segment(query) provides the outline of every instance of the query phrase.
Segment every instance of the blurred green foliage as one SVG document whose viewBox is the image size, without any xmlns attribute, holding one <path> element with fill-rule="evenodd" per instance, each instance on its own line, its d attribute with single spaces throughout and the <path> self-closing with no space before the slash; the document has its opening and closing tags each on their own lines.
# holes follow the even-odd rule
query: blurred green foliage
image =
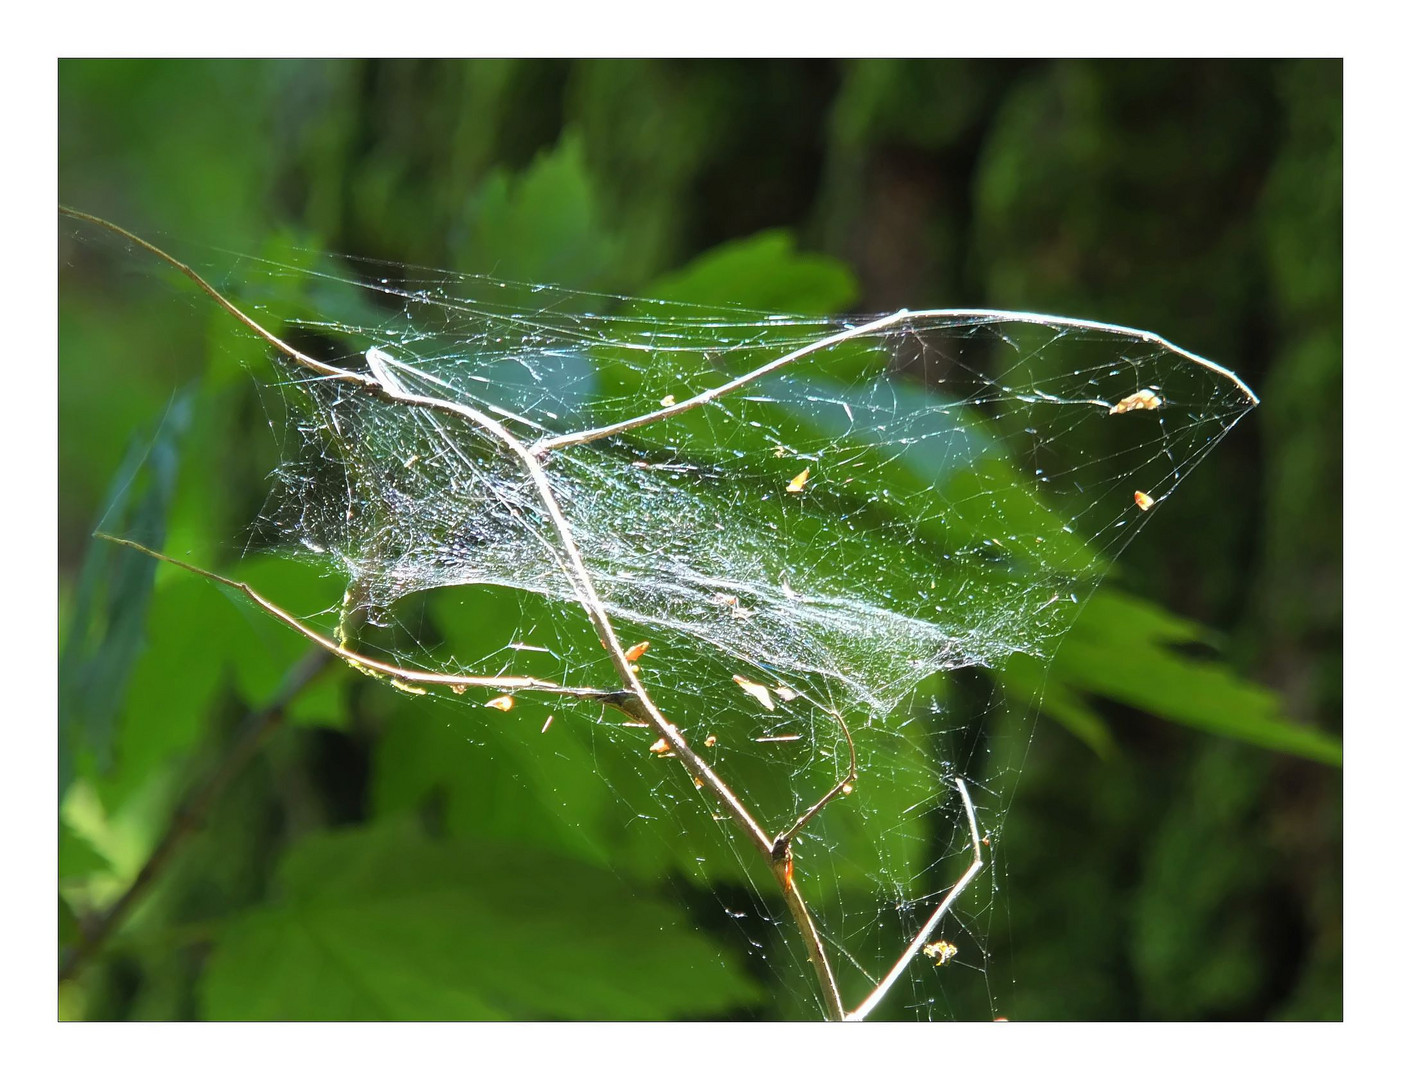
<svg viewBox="0 0 1401 1080">
<path fill-rule="evenodd" d="M 1325 1018 L 1341 1007 L 1341 403 L 1341 64 L 1330 62 L 73 62 L 60 65 L 60 198 L 182 251 L 201 244 L 291 261 L 325 250 L 592 289 L 802 312 L 964 305 L 1046 310 L 1149 328 L 1236 369 L 1265 400 L 1155 518 L 1063 644 L 1048 683 L 1015 665 L 1004 675 L 1009 732 L 1039 697 L 1042 715 L 996 855 L 1011 910 L 994 928 L 992 985 L 1012 1018 Z M 773 978 L 712 925 L 714 899 L 676 881 L 661 838 L 631 828 L 587 748 L 561 739 L 557 759 L 514 751 L 521 727 L 484 733 L 335 666 L 291 700 L 282 725 L 59 1004 L 70 1018 L 784 1016 Z M 81 244 L 60 227 L 61 937 L 63 947 L 134 879 L 184 792 L 221 761 L 243 716 L 273 699 L 305 643 L 204 582 L 88 540 L 95 525 L 219 568 L 238 557 L 280 454 L 252 380 L 263 353 L 185 285 L 119 247 Z M 238 571 L 297 611 L 333 605 L 335 587 L 257 555 Z M 275 301 L 318 308 L 315 294 Z"/>
</svg>

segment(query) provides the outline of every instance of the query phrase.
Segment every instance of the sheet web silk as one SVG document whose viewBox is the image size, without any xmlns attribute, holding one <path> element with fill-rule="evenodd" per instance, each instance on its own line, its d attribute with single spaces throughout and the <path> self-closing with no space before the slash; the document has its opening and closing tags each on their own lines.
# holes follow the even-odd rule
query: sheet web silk
<svg viewBox="0 0 1401 1080">
<path fill-rule="evenodd" d="M 1148 333 L 1090 323 L 997 312 L 911 312 L 851 334 L 871 319 L 802 318 L 581 293 L 395 266 L 343 261 L 313 272 L 247 259 L 223 282 L 252 315 L 322 360 L 492 415 L 539 455 L 595 587 L 624 644 L 651 642 L 636 664 L 655 701 L 774 835 L 844 776 L 848 749 L 835 715 L 852 730 L 859 780 L 799 833 L 794 865 L 850 1006 L 878 981 L 972 857 L 954 777 L 967 778 L 994 871 L 998 831 L 1027 739 L 1024 707 L 1007 708 L 996 675 L 1013 654 L 1046 659 L 1118 552 L 1255 401 L 1233 375 Z M 520 459 L 465 419 L 389 401 L 287 365 L 278 386 L 295 429 L 261 528 L 346 577 L 350 602 L 388 632 L 364 635 L 399 663 L 461 673 L 531 675 L 573 685 L 618 685 L 580 606 L 559 538 Z M 627 821 L 608 856 L 627 871 L 683 877 L 722 901 L 745 945 L 790 997 L 789 1015 L 819 1015 L 821 1002 L 798 936 L 759 858 L 649 732 L 595 703 L 539 702 L 556 719 L 545 733 L 522 717 L 470 709 L 493 695 L 474 690 L 455 705 L 464 737 L 489 741 L 492 727 L 520 725 L 541 757 L 583 751 L 575 766 L 595 770 Z M 935 935 L 959 947 L 947 964 L 919 957 L 879 1015 L 984 1015 L 996 1011 L 985 952 L 999 875 L 985 872 Z M 561 438 L 662 410 L 768 365 L 775 368 L 703 405 L 590 442 Z M 260 301 L 290 289 L 302 297 L 298 316 Z M 774 361 L 845 332 L 851 335 L 782 365 Z"/>
</svg>

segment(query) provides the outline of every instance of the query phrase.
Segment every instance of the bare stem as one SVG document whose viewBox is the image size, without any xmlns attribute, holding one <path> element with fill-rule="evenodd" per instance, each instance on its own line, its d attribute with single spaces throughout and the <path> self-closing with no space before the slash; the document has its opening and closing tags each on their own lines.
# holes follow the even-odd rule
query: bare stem
<svg viewBox="0 0 1401 1080">
<path fill-rule="evenodd" d="M 998 309 L 934 309 L 915 311 L 903 309 L 848 328 L 791 351 L 726 383 L 656 410 L 605 426 L 540 439 L 531 446 L 532 453 L 542 456 L 554 450 L 604 439 L 661 421 L 711 403 L 801 359 L 849 340 L 877 333 L 901 323 L 965 321 L 970 324 L 1014 321 L 1056 328 L 1102 331 L 1147 342 L 1178 354 L 1232 382 L 1251 406 L 1258 405 L 1258 397 L 1236 374 L 1218 364 L 1174 344 L 1157 334 L 1114 324 Z M 1092 404 L 1105 405 L 1109 403 L 1093 400 Z"/>
<path fill-rule="evenodd" d="M 323 649 L 352 665 L 404 683 L 435 685 L 454 689 L 481 688 L 516 692 L 535 691 L 607 702 L 627 695 L 622 691 L 569 686 L 530 677 L 458 675 L 405 667 L 384 662 L 362 654 L 333 639 L 326 637 L 257 592 L 249 585 L 151 549 L 135 541 L 99 532 L 95 534 L 98 538 L 135 549 L 149 556 L 239 591 L 275 618 Z"/>
<path fill-rule="evenodd" d="M 975 810 L 964 780 L 960 777 L 954 780 L 962 799 L 969 826 L 973 855 L 973 861 L 939 904 L 899 958 L 880 982 L 857 1008 L 844 1016 L 847 1021 L 863 1021 L 879 1004 L 913 959 L 918 954 L 954 903 L 979 873 L 983 865 Z"/>
<path fill-rule="evenodd" d="M 847 742 L 849 754 L 849 762 L 847 774 L 832 787 L 829 791 L 798 818 L 795 823 L 775 839 L 775 856 L 787 854 L 792 841 L 798 832 L 837 796 L 849 793 L 857 778 L 856 754 L 855 747 L 849 728 L 840 714 L 832 712 Z"/>
<path fill-rule="evenodd" d="M 964 799 L 974 836 L 975 861 L 889 973 L 856 1012 L 847 1015 L 818 928 L 791 876 L 791 836 L 855 780 L 855 747 L 841 717 L 852 760 L 846 778 L 799 818 L 787 832 L 772 840 L 744 804 L 658 708 L 626 656 L 541 462 L 549 451 L 600 440 L 698 408 L 813 353 L 929 313 L 896 312 L 847 329 L 790 352 L 727 383 L 670 406 L 608 426 L 542 439 L 528 447 L 492 416 L 463 403 L 409 392 L 390 371 L 391 358 L 378 349 L 367 356 L 372 375 L 333 366 L 299 351 L 248 316 L 187 265 L 147 241 L 102 218 L 60 206 L 61 213 L 111 231 L 152 254 L 185 275 L 235 319 L 295 363 L 320 376 L 347 383 L 380 400 L 455 416 L 490 435 L 516 458 L 533 483 L 555 534 L 575 593 L 623 685 L 623 692 L 565 687 L 542 680 L 500 676 L 456 676 L 387 664 L 364 656 L 310 628 L 245 584 L 153 551 L 128 540 L 115 540 L 238 590 L 273 616 L 329 653 L 359 667 L 405 682 L 461 687 L 471 686 L 538 691 L 605 700 L 642 720 L 667 743 L 699 784 L 710 790 L 769 867 L 796 922 L 817 975 L 826 1010 L 830 1019 L 863 1019 L 902 973 L 954 900 L 981 867 L 972 805 L 962 780 L 956 781 Z"/>
<path fill-rule="evenodd" d="M 803 346 L 754 369 L 722 385 L 702 392 L 692 397 L 642 415 L 602 427 L 565 434 L 540 440 L 531 447 L 532 452 L 538 456 L 563 447 L 583 444 L 603 439 L 658 422 L 710 403 L 800 359 L 848 340 L 880 331 L 909 318 L 909 311 L 902 310 L 855 326 Z"/>
<path fill-rule="evenodd" d="M 302 366 L 328 377 L 362 383 L 369 382 L 363 376 L 328 365 L 300 351 L 271 333 L 243 312 L 190 267 L 163 250 L 125 229 L 105 219 L 71 208 L 60 205 L 59 211 L 66 216 L 93 224 L 112 232 L 154 255 L 190 279 L 220 306 L 246 327 Z"/>
</svg>

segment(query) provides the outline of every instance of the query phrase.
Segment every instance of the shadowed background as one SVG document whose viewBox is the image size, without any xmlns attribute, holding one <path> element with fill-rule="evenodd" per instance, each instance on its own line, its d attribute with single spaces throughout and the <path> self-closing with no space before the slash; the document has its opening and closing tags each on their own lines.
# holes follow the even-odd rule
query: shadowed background
<svg viewBox="0 0 1401 1080">
<path fill-rule="evenodd" d="M 292 246 L 630 294 L 710 249 L 777 229 L 790 245 L 849 267 L 849 311 L 981 306 L 1046 311 L 1143 327 L 1236 370 L 1263 398 L 1120 559 L 1118 585 L 1206 628 L 1183 648 L 1190 659 L 1268 687 L 1279 718 L 1330 735 L 1341 735 L 1341 64 L 1336 62 L 80 62 L 60 64 L 60 201 L 113 219 L 181 254 L 198 244 L 276 257 Z M 79 245 L 66 224 L 60 234 L 61 947 L 70 948 L 133 879 L 191 783 L 220 769 L 247 713 L 272 699 L 297 654 L 209 600 L 150 596 L 150 578 L 90 554 L 89 533 L 117 501 L 129 523 L 157 517 L 174 550 L 198 546 L 194 520 L 232 551 L 259 510 L 273 463 L 241 440 L 268 433 L 265 404 L 215 335 L 230 336 L 222 318 L 119 247 Z M 1341 776 L 1335 765 L 1220 737 L 1239 717 L 1199 708 L 1194 728 L 1092 693 L 1080 728 L 1042 718 L 998 850 L 1006 904 L 993 930 L 998 1012 L 1016 1019 L 1328 1018 L 1341 1016 Z M 269 991 L 258 932 L 334 863 L 337 897 L 373 893 L 374 850 L 359 877 L 331 852 L 338 826 L 360 827 L 452 800 L 453 776 L 409 779 L 415 756 L 390 746 L 401 700 L 335 673 L 294 698 L 283 728 L 260 743 L 130 915 L 60 993 L 63 1016 L 100 1019 L 321 1015 L 290 986 Z M 661 993 L 684 950 L 632 973 L 633 998 L 590 983 L 584 1016 L 694 1016 L 778 1016 L 759 969 Z M 367 986 L 338 1015 L 573 1016 L 534 981 L 483 1003 L 449 981 L 405 990 L 389 954 L 359 965 Z M 406 912 L 405 956 L 431 952 L 444 940 L 435 914 Z M 477 918 L 507 917 L 516 897 L 485 896 Z M 445 835 L 469 842 L 472 815 L 447 812 Z M 577 896 L 609 906 L 608 882 L 578 881 Z M 629 949 L 623 934 L 597 957 L 575 957 L 583 968 Z M 641 895 L 636 918 L 672 917 Z M 489 757 L 463 762 L 489 788 Z M 707 934 L 705 911 L 681 920 Z M 529 865 L 495 875 L 528 882 Z"/>
</svg>

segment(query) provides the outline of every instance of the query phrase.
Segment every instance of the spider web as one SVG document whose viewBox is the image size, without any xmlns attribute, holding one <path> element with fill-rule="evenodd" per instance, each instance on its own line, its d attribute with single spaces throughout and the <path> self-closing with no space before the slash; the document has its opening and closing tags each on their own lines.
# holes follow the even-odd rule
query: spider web
<svg viewBox="0 0 1401 1080">
<path fill-rule="evenodd" d="M 246 259 L 229 279 L 256 316 L 320 359 L 407 394 L 479 409 L 537 452 L 600 601 L 624 644 L 651 643 L 634 661 L 653 698 L 773 835 L 845 777 L 850 729 L 858 780 L 797 835 L 794 866 L 849 1007 L 880 979 L 974 856 L 955 777 L 967 780 L 994 872 L 998 834 L 1029 736 L 1024 711 L 1006 706 L 997 672 L 1013 655 L 1046 659 L 1116 555 L 1255 400 L 1232 374 L 1153 335 L 1108 325 L 998 312 L 916 312 L 865 320 L 792 317 L 575 292 L 410 267 L 338 260 L 311 270 Z M 348 608 L 369 618 L 363 645 L 403 664 L 456 673 L 525 676 L 603 688 L 619 683 L 579 604 L 579 585 L 536 483 L 498 437 L 459 416 L 376 397 L 286 364 L 278 389 L 295 433 L 259 528 L 346 578 Z M 785 1014 L 820 1016 L 822 1001 L 802 944 L 758 856 L 649 730 L 621 713 L 555 699 L 542 704 L 555 719 L 526 752 L 594 770 L 629 823 L 610 840 L 609 860 L 709 891 L 729 915 L 738 938 L 783 993 Z M 986 952 L 999 875 L 985 872 L 935 933 L 959 948 L 946 963 L 918 956 L 878 1015 L 986 1015 L 996 1009 Z M 478 738 L 504 718 L 476 711 L 463 737 Z M 296 315 L 268 300 L 292 290 L 304 297 Z M 672 411 L 723 387 L 713 401 Z"/>
</svg>

